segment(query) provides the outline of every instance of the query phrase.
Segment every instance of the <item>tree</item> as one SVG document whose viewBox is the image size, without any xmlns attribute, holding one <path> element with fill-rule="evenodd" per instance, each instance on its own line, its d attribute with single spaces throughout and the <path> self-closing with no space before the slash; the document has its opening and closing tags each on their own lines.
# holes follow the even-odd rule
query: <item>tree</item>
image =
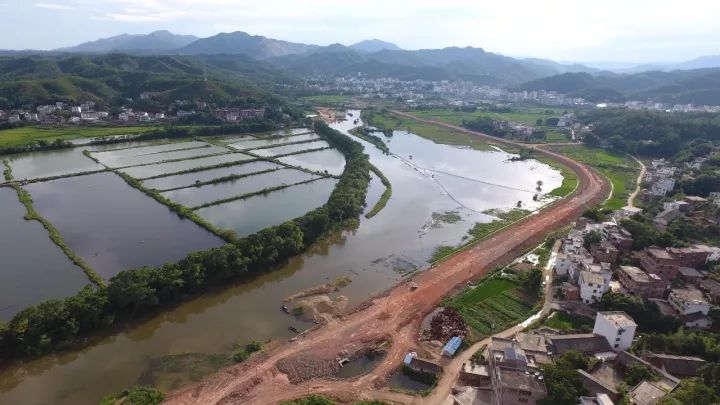
<svg viewBox="0 0 720 405">
<path fill-rule="evenodd" d="M 671 393 L 661 400 L 660 404 L 675 405 L 700 404 L 717 404 L 720 399 L 711 388 L 703 384 L 702 380 L 698 378 L 689 378 L 681 381 L 680 386 Z"/>
<path fill-rule="evenodd" d="M 536 126 L 541 126 L 543 125 L 543 121 L 542 118 L 538 118 L 536 121 Z"/>
<path fill-rule="evenodd" d="M 644 380 L 655 381 L 659 376 L 658 374 L 652 371 L 646 366 L 640 363 L 635 363 L 628 367 L 625 373 L 624 381 L 628 386 L 632 387 Z"/>
<path fill-rule="evenodd" d="M 576 405 L 579 397 L 586 394 L 587 391 L 583 384 L 576 369 L 587 369 L 588 359 L 580 353 L 570 351 L 558 356 L 555 363 L 543 367 L 543 371 L 546 383 L 547 392 L 547 396 L 537 403 L 541 405 Z"/>
<path fill-rule="evenodd" d="M 542 270 L 536 267 L 524 272 L 520 276 L 520 282 L 524 289 L 530 293 L 536 295 L 540 293 L 541 289 L 543 274 Z"/>
<path fill-rule="evenodd" d="M 589 249 L 590 245 L 595 244 L 601 243 L 602 237 L 598 230 L 593 230 L 589 232 L 584 236 L 583 244 L 586 249 Z"/>
<path fill-rule="evenodd" d="M 112 394 L 105 397 L 100 401 L 100 405 L 156 405 L 161 403 L 165 399 L 165 395 L 160 391 L 150 386 L 135 386 L 117 393 Z"/>
</svg>

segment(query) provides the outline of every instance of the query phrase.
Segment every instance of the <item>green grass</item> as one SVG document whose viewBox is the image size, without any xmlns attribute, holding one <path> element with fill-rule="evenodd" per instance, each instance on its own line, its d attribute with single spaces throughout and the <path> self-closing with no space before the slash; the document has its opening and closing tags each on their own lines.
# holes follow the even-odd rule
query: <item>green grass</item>
<svg viewBox="0 0 720 405">
<path fill-rule="evenodd" d="M 467 232 L 476 240 L 483 239 L 491 234 L 504 227 L 527 216 L 531 212 L 521 209 L 514 209 L 506 212 L 498 210 L 489 210 L 483 213 L 500 218 L 491 222 L 485 223 L 477 223 Z"/>
<path fill-rule="evenodd" d="M 529 125 L 535 126 L 537 120 L 540 119 L 546 120 L 547 118 L 558 117 L 562 114 L 563 110 L 552 110 L 553 114 L 546 114 L 545 112 L 552 109 L 526 107 L 528 108 L 518 108 L 512 112 L 504 113 L 482 111 L 472 112 L 455 111 L 451 109 L 438 109 L 413 111 L 413 114 L 428 119 L 433 119 L 446 122 L 457 125 L 461 125 L 463 120 L 467 121 L 476 119 L 480 117 L 488 117 L 492 119 L 499 120 L 512 121 Z"/>
<path fill-rule="evenodd" d="M 58 139 L 65 140 L 111 136 L 134 134 L 138 134 L 154 130 L 160 128 L 156 126 L 109 127 L 98 127 L 91 126 L 87 127 L 23 127 L 0 131 L 0 147 L 16 146 L 20 146 L 40 141 L 52 142 Z"/>
<path fill-rule="evenodd" d="M 582 145 L 553 146 L 553 150 L 557 151 L 576 160 L 587 164 L 596 169 L 610 180 L 613 186 L 612 196 L 602 207 L 613 210 L 620 209 L 626 205 L 629 194 L 635 189 L 637 177 L 639 175 L 640 169 L 637 164 L 630 156 L 611 152 L 598 148 L 594 148 Z"/>
<path fill-rule="evenodd" d="M 546 130 L 545 135 L 545 141 L 549 143 L 560 142 L 570 142 L 571 140 L 569 136 L 566 133 L 560 132 L 556 130 Z"/>
<path fill-rule="evenodd" d="M 392 186 L 389 180 L 377 167 L 371 164 L 370 167 L 371 171 L 381 180 L 381 182 L 386 188 L 376 204 L 373 207 L 365 216 L 368 219 L 373 217 L 379 213 L 386 205 L 392 195 Z"/>
<path fill-rule="evenodd" d="M 592 330 L 594 324 L 592 319 L 584 316 L 576 315 L 565 312 L 555 312 L 542 323 L 542 325 L 563 331 L 580 331 L 584 332 Z"/>
<path fill-rule="evenodd" d="M 474 288 L 469 289 L 457 296 L 446 300 L 444 306 L 456 309 L 471 328 L 482 336 L 488 336 L 495 332 L 516 324 L 525 319 L 532 313 L 534 303 L 528 301 L 528 297 L 521 293 L 517 284 L 509 280 L 497 278 L 489 278 Z"/>
<path fill-rule="evenodd" d="M 350 96 L 334 95 L 317 95 L 315 96 L 311 96 L 303 97 L 302 100 L 307 103 L 318 106 L 335 106 L 344 104 L 350 101 Z"/>
<path fill-rule="evenodd" d="M 548 194 L 552 196 L 563 197 L 574 191 L 578 184 L 578 178 L 576 173 L 565 165 L 547 157 L 543 156 L 537 156 L 536 159 L 560 171 L 563 178 L 563 180 L 560 187 L 554 189 Z"/>
<path fill-rule="evenodd" d="M 454 130 L 424 123 L 411 119 L 398 116 L 386 111 L 373 110 L 373 111 L 367 110 L 362 117 L 371 125 L 383 129 L 404 130 L 441 144 L 464 146 L 468 146 L 478 150 L 494 150 L 484 139 Z"/>
</svg>

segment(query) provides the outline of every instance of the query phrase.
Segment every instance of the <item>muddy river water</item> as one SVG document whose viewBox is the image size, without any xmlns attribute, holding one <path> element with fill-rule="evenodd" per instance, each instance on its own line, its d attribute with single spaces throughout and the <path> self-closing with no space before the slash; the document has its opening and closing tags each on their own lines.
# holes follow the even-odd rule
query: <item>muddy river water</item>
<svg viewBox="0 0 720 405">
<path fill-rule="evenodd" d="M 280 268 L 255 279 L 243 282 L 203 295 L 175 308 L 97 339 L 84 349 L 8 366 L 0 370 L 0 404 L 95 404 L 104 395 L 138 383 L 154 383 L 162 390 L 169 390 L 198 379 L 203 374 L 224 365 L 223 359 L 236 343 L 290 337 L 290 325 L 300 330 L 311 326 L 281 312 L 280 306 L 283 299 L 295 292 L 345 276 L 353 281 L 339 292 L 348 297 L 351 305 L 358 303 L 400 281 L 406 273 L 427 267 L 427 261 L 437 246 L 458 244 L 473 224 L 493 219 L 481 212 L 490 208 L 512 209 L 521 200 L 525 208 L 537 207 L 533 191 L 537 180 L 542 180 L 544 189 L 550 190 L 560 185 L 562 178 L 558 172 L 536 161 L 510 162 L 503 151 L 488 152 L 437 144 L 416 135 L 397 131 L 390 143 L 391 151 L 398 155 L 385 155 L 372 145 L 362 141 L 372 161 L 392 183 L 393 195 L 385 209 L 371 219 L 362 218 L 358 229 L 336 233 Z M 383 185 L 374 177 L 368 195 L 368 210 L 383 191 Z M 454 212 L 461 220 L 450 223 L 433 220 L 433 214 Z M 354 126 L 350 120 L 334 124 L 338 130 L 347 131 Z M 172 367 L 178 359 L 189 360 L 180 367 Z M 351 120 L 358 117 L 360 111 L 354 111 Z"/>
</svg>

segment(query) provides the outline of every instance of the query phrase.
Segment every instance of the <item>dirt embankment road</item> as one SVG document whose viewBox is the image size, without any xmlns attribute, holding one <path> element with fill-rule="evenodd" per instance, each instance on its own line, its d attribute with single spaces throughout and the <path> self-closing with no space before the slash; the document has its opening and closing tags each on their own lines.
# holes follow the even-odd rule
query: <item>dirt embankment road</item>
<svg viewBox="0 0 720 405">
<path fill-rule="evenodd" d="M 166 402 L 170 404 L 272 404 L 301 397 L 311 393 L 328 395 L 342 402 L 372 397 L 378 389 L 384 387 L 390 374 L 399 366 L 405 353 L 418 346 L 418 328 L 423 317 L 434 309 L 447 294 L 470 280 L 478 279 L 497 266 L 510 262 L 524 250 L 539 244 L 549 232 L 560 228 L 581 214 L 585 209 L 602 201 L 608 193 L 609 187 L 604 178 L 587 167 L 564 156 L 553 152 L 538 150 L 568 166 L 578 174 L 579 186 L 571 195 L 536 214 L 500 231 L 469 249 L 459 253 L 413 278 L 420 287 L 411 292 L 407 282 L 393 288 L 383 295 L 372 299 L 339 321 L 313 331 L 293 342 L 276 342 L 265 352 L 244 363 L 223 370 L 199 383 L 170 394 Z M 391 341 L 387 354 L 383 362 L 369 373 L 358 378 L 342 380 L 332 378 L 315 365 L 363 351 L 385 338 Z M 427 120 L 420 120 L 428 123 L 491 139 L 495 142 L 509 144 L 513 143 L 444 123 Z M 286 366 L 279 366 L 278 362 L 284 365 L 295 362 L 293 369 L 307 367 L 304 372 L 288 371 Z M 396 112 L 408 118 L 418 119 L 406 113 Z"/>
</svg>

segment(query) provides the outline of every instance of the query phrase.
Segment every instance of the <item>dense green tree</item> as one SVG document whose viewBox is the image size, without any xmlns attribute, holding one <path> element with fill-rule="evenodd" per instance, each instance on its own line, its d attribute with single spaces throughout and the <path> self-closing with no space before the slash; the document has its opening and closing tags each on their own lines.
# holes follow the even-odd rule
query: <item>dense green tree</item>
<svg viewBox="0 0 720 405">
<path fill-rule="evenodd" d="M 640 363 L 636 363 L 629 366 L 625 372 L 624 381 L 629 387 L 632 387 L 644 380 L 652 381 L 658 379 L 659 375 L 651 370 L 645 365 Z"/>
<path fill-rule="evenodd" d="M 589 249 L 591 244 L 597 244 L 601 242 L 602 238 L 600 232 L 596 230 L 593 230 L 584 235 L 583 244 L 586 249 Z"/>
<path fill-rule="evenodd" d="M 541 287 L 543 279 L 543 273 L 541 269 L 536 267 L 522 273 L 519 277 L 520 282 L 522 286 L 527 292 L 531 294 L 538 295 L 541 291 Z"/>
<path fill-rule="evenodd" d="M 702 380 L 698 378 L 689 378 L 681 381 L 680 386 L 668 395 L 661 399 L 660 403 L 664 405 L 676 405 L 699 404 L 716 404 L 720 399 L 711 388 L 703 384 Z"/>
<path fill-rule="evenodd" d="M 558 356 L 555 360 L 555 364 L 547 365 L 543 367 L 543 372 L 546 383 L 547 396 L 537 403 L 541 405 L 575 405 L 579 397 L 586 394 L 587 391 L 583 384 L 577 371 L 579 369 L 586 369 L 588 365 L 588 361 L 586 357 L 579 353 L 570 351 Z"/>
</svg>

